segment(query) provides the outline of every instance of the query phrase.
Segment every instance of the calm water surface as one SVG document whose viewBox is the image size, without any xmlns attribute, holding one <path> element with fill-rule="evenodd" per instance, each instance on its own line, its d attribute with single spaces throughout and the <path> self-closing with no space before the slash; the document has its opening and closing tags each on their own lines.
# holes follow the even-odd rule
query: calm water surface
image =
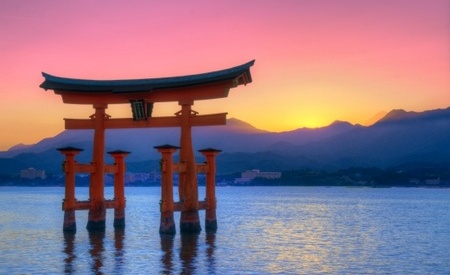
<svg viewBox="0 0 450 275">
<path fill-rule="evenodd" d="M 59 187 L 43 188 L 0 187 L 0 274 L 61 274 L 65 273 L 84 274 L 283 274 L 450 274 L 450 189 L 392 188 L 388 189 L 304 187 L 218 187 L 216 192 L 218 203 L 217 215 L 219 228 L 216 234 L 207 234 L 203 231 L 199 235 L 189 236 L 159 237 L 159 209 L 160 189 L 155 187 L 127 188 L 126 228 L 122 231 L 115 231 L 112 225 L 114 212 L 108 209 L 105 233 L 90 234 L 86 231 L 87 211 L 77 211 L 77 234 L 65 236 L 62 231 L 63 213 L 60 208 L 65 189 Z M 88 199 L 88 188 L 76 188 L 77 199 Z M 112 198 L 113 188 L 106 188 L 106 198 Z M 204 189 L 200 189 L 200 197 L 204 197 Z M 204 212 L 200 211 L 203 226 Z M 174 216 L 179 222 L 179 212 Z"/>
</svg>

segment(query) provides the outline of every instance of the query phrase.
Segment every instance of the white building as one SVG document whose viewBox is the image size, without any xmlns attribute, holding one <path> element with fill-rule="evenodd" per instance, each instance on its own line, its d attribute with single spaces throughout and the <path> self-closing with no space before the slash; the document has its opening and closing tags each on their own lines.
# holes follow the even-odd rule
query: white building
<svg viewBox="0 0 450 275">
<path fill-rule="evenodd" d="M 282 173 L 280 172 L 262 172 L 258 169 L 255 169 L 251 170 L 247 170 L 241 173 L 241 178 L 236 178 L 234 182 L 237 184 L 244 184 L 249 182 L 256 178 L 275 179 L 281 178 Z"/>
<path fill-rule="evenodd" d="M 430 185 L 439 185 L 441 181 L 440 178 L 435 178 L 437 179 L 427 179 L 425 180 L 425 184 Z"/>
<path fill-rule="evenodd" d="M 31 167 L 27 169 L 21 170 L 21 178 L 24 179 L 34 179 L 38 178 L 41 179 L 45 179 L 46 177 L 46 175 L 45 170 L 39 170 L 32 167 Z"/>
<path fill-rule="evenodd" d="M 248 178 L 253 179 L 258 177 L 263 178 L 272 179 L 281 178 L 282 173 L 280 172 L 261 172 L 261 171 L 257 169 L 252 169 L 254 170 L 248 170 L 241 173 L 241 177 L 244 178 Z"/>
</svg>

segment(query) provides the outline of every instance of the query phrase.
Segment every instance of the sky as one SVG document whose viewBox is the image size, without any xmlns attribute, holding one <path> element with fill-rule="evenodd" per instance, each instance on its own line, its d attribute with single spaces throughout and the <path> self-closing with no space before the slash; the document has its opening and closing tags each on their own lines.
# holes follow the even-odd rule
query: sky
<svg viewBox="0 0 450 275">
<path fill-rule="evenodd" d="M 193 109 L 202 114 L 228 112 L 228 118 L 234 117 L 247 122 L 260 129 L 279 132 L 305 127 L 323 127 L 337 120 L 347 121 L 354 124 L 367 124 L 375 115 L 395 109 L 419 111 L 450 107 L 450 0 L 299 0 L 155 1 L 118 1 L 1 0 L 0 8 L 0 152 L 20 143 L 31 144 L 64 131 L 63 118 L 86 118 L 94 112 L 91 105 L 64 105 L 59 96 L 38 87 L 43 81 L 42 72 L 65 77 L 92 79 L 126 79 L 163 77 L 194 74 L 224 69 L 256 60 L 251 70 L 253 83 L 230 90 L 228 98 L 195 102 Z M 171 115 L 180 109 L 177 103 L 155 104 L 154 115 Z M 110 105 L 106 111 L 114 118 L 132 116 L 129 106 Z"/>
</svg>

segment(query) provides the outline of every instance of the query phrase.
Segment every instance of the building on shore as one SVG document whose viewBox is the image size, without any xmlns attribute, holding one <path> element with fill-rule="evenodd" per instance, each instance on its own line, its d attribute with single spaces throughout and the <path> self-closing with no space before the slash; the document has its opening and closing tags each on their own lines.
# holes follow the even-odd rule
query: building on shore
<svg viewBox="0 0 450 275">
<path fill-rule="evenodd" d="M 254 179 L 256 178 L 273 179 L 277 179 L 281 178 L 282 174 L 281 172 L 263 172 L 258 169 L 254 169 L 252 170 L 247 170 L 241 173 L 241 177 L 240 178 L 236 178 L 234 181 L 235 184 L 246 184 L 250 182 Z"/>
<path fill-rule="evenodd" d="M 124 178 L 124 182 L 127 184 L 138 182 L 159 182 L 161 179 L 161 175 L 157 171 L 153 171 L 149 173 L 131 173 L 129 172 L 125 173 Z"/>
<path fill-rule="evenodd" d="M 20 175 L 21 179 L 42 179 L 42 180 L 47 178 L 45 170 L 39 170 L 32 167 L 29 167 L 31 168 L 21 170 L 21 171 Z"/>
<path fill-rule="evenodd" d="M 430 179 L 426 179 L 425 182 L 426 185 L 440 185 L 441 181 L 441 179 L 439 178 L 434 178 Z"/>
</svg>

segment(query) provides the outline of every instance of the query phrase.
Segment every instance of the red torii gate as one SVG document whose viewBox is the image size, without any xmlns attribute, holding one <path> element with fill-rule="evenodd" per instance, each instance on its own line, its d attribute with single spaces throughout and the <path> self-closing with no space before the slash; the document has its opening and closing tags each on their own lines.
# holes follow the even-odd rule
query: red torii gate
<svg viewBox="0 0 450 275">
<path fill-rule="evenodd" d="M 211 148 L 200 150 L 207 159 L 206 165 L 196 165 L 192 143 L 191 126 L 226 125 L 226 113 L 200 115 L 191 108 L 195 100 L 203 100 L 227 97 L 229 89 L 252 82 L 250 67 L 254 65 L 254 60 L 239 66 L 219 71 L 193 75 L 173 77 L 126 80 L 93 80 L 65 78 L 42 73 L 45 80 L 40 87 L 60 95 L 64 103 L 73 104 L 91 104 L 96 112 L 88 119 L 65 119 L 65 129 L 94 129 L 93 154 L 92 164 L 77 164 L 74 158 L 81 149 L 70 147 L 57 149 L 67 156 L 64 166 L 66 176 L 66 189 L 63 207 L 65 212 L 64 231 L 76 231 L 74 210 L 89 209 L 87 230 L 104 230 L 106 209 L 115 208 L 115 226 L 124 226 L 124 217 L 125 199 L 123 190 L 124 158 L 129 152 L 119 151 L 108 152 L 115 160 L 115 165 L 106 165 L 104 161 L 105 153 L 105 129 L 161 127 L 181 127 L 180 146 L 180 164 L 173 164 L 171 157 L 178 147 L 167 145 L 154 147 L 163 155 L 162 174 L 161 218 L 160 233 L 174 234 L 173 211 L 181 211 L 180 224 L 180 232 L 201 232 L 198 209 L 206 209 L 206 228 L 213 229 L 217 228 L 215 213 L 215 194 L 214 187 L 215 167 L 214 156 L 220 151 Z M 91 174 L 89 201 L 83 202 L 76 201 L 74 193 L 74 174 L 83 172 Z M 182 109 L 173 116 L 159 117 L 151 117 L 154 102 L 178 102 Z M 133 118 L 111 118 L 105 111 L 109 104 L 131 104 Z M 115 200 L 104 200 L 104 173 L 115 173 Z M 207 172 L 207 198 L 205 202 L 198 202 L 197 172 Z M 173 172 L 179 172 L 179 202 L 174 204 L 171 177 Z"/>
</svg>

